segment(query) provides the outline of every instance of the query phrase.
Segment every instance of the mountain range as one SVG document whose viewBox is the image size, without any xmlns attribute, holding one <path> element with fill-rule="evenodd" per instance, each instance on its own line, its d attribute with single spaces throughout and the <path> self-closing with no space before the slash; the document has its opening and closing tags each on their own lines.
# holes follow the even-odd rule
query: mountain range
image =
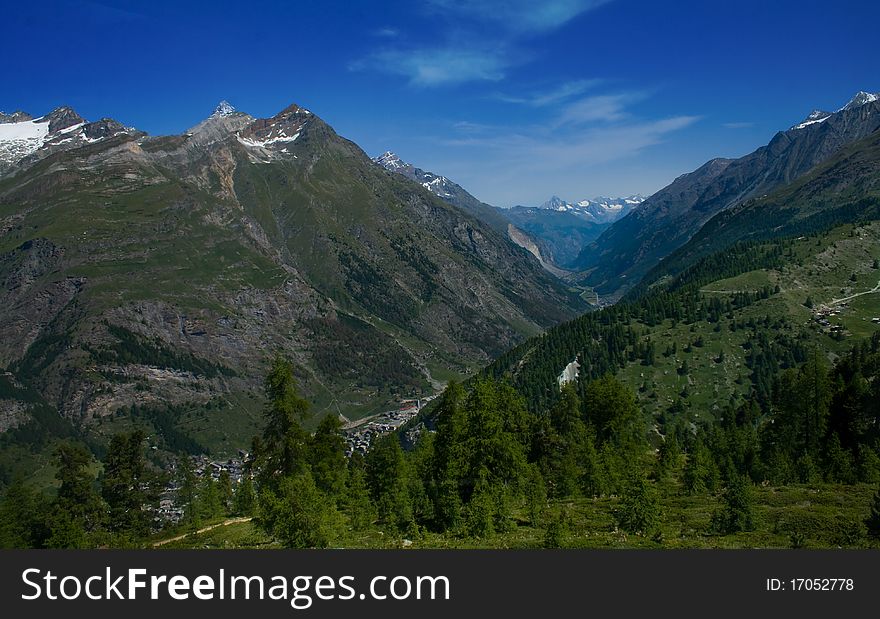
<svg viewBox="0 0 880 619">
<path fill-rule="evenodd" d="M 28 424 L 31 404 L 38 400 L 61 411 L 65 418 L 94 429 L 101 419 L 130 406 L 187 409 L 188 431 L 204 443 L 231 448 L 259 424 L 261 383 L 270 357 L 279 351 L 295 360 L 302 389 L 318 408 L 358 418 L 404 396 L 426 394 L 441 380 L 466 373 L 519 341 L 581 311 L 586 305 L 524 250 L 471 211 L 442 200 L 425 187 L 383 169 L 311 111 L 293 104 L 270 118 L 254 118 L 223 102 L 208 118 L 183 134 L 153 137 L 109 119 L 89 123 L 67 107 L 35 119 L 23 113 L 0 116 L 0 367 L 5 368 L 7 388 L 0 396 L 4 428 Z M 199 422 L 206 406 L 220 415 Z"/>
<path fill-rule="evenodd" d="M 493 207 L 480 201 L 447 177 L 426 171 L 402 160 L 394 152 L 388 151 L 372 160 L 384 168 L 417 182 L 440 198 L 469 211 L 500 231 L 505 231 L 512 240 L 533 253 L 548 270 L 558 275 L 566 273 L 563 268 L 575 259 L 586 244 L 594 240 L 612 223 L 623 217 L 644 201 L 644 197 L 637 195 L 621 198 L 599 197 L 574 203 L 567 202 L 556 196 L 537 207 L 519 206 L 508 208 Z"/>
<path fill-rule="evenodd" d="M 541 251 L 542 255 L 555 264 L 566 268 L 570 267 L 585 246 L 595 240 L 612 224 L 640 206 L 645 198 L 639 195 L 619 198 L 599 197 L 574 203 L 567 202 L 555 196 L 538 207 L 518 206 L 503 210 L 504 215 L 518 228 L 524 231 L 535 240 Z"/>
<path fill-rule="evenodd" d="M 785 131 L 778 132 L 768 144 L 739 159 L 713 159 L 693 172 L 683 175 L 645 200 L 641 207 L 615 223 L 582 250 L 572 266 L 587 272 L 584 282 L 612 298 L 617 298 L 633 286 L 663 258 L 683 245 L 715 214 L 771 192 L 794 181 L 817 165 L 827 161 L 842 148 L 880 129 L 880 102 L 877 95 L 861 91 L 836 113 L 813 112 L 802 122 Z"/>
</svg>

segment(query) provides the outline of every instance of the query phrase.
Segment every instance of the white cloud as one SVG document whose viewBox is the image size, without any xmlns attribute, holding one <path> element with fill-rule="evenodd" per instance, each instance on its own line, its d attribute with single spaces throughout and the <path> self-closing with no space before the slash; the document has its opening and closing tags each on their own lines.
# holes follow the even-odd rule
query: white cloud
<svg viewBox="0 0 880 619">
<path fill-rule="evenodd" d="M 581 124 L 599 121 L 604 122 L 612 122 L 624 120 L 629 114 L 625 111 L 627 106 L 646 97 L 643 93 L 622 93 L 590 96 L 569 104 L 564 107 L 557 121 L 558 125 L 573 124 Z"/>
<path fill-rule="evenodd" d="M 540 34 L 555 30 L 579 15 L 603 5 L 611 0 L 431 0 L 431 4 L 439 11 L 458 19 L 468 19 L 495 24 L 503 28 L 510 34 L 521 35 Z"/>
<path fill-rule="evenodd" d="M 498 50 L 466 49 L 454 47 L 403 51 L 405 50 L 386 50 L 375 53 L 365 59 L 352 64 L 351 68 L 355 70 L 370 69 L 406 77 L 413 86 L 435 86 L 474 81 L 498 81 L 504 77 L 505 69 L 509 66 L 504 54 Z"/>
<path fill-rule="evenodd" d="M 589 80 L 578 80 L 566 82 L 550 90 L 542 92 L 533 92 L 526 95 L 509 95 L 499 94 L 496 98 L 502 101 L 512 103 L 523 104 L 535 107 L 542 107 L 558 103 L 575 96 L 579 95 L 601 83 L 601 80 L 595 79 Z"/>
<path fill-rule="evenodd" d="M 522 43 L 533 36 L 548 33 L 559 28 L 574 18 L 612 0 L 453 0 L 429 0 L 428 7 L 439 18 L 438 37 L 440 42 L 411 48 L 398 47 L 379 50 L 349 65 L 352 70 L 369 69 L 407 77 L 412 85 L 437 86 L 476 81 L 498 81 L 504 78 L 508 68 L 524 61 L 529 55 L 523 51 Z M 395 38 L 401 33 L 386 28 L 388 38 Z"/>
</svg>

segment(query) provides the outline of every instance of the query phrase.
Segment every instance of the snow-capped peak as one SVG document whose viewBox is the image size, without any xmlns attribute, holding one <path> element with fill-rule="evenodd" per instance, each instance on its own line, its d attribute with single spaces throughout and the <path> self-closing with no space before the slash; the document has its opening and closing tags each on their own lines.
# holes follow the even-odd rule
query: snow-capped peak
<svg viewBox="0 0 880 619">
<path fill-rule="evenodd" d="M 793 130 L 798 130 L 814 124 L 820 123 L 828 119 L 832 114 L 832 113 L 816 109 L 811 112 L 804 121 L 790 128 Z"/>
<path fill-rule="evenodd" d="M 396 171 L 404 168 L 408 165 L 400 159 L 398 155 L 390 151 L 387 151 L 379 156 L 374 158 L 373 161 L 390 171 Z"/>
<path fill-rule="evenodd" d="M 393 152 L 387 151 L 381 155 L 373 158 L 372 161 L 387 170 L 401 175 L 417 182 L 433 194 L 445 200 L 450 201 L 454 199 L 457 191 L 455 184 L 445 177 L 417 168 L 413 165 L 402 160 Z"/>
<path fill-rule="evenodd" d="M 859 91 L 840 111 L 852 109 L 880 100 L 880 93 L 875 94 L 864 91 Z"/>
<path fill-rule="evenodd" d="M 216 117 L 223 116 L 227 116 L 236 112 L 236 110 L 227 100 L 223 100 L 218 103 L 212 115 L 212 116 Z"/>
<path fill-rule="evenodd" d="M 552 210 L 560 212 L 567 212 L 583 218 L 601 223 L 609 223 L 618 219 L 629 213 L 634 208 L 643 202 L 645 198 L 637 194 L 631 196 L 618 198 L 598 197 L 591 199 L 585 199 L 575 203 L 570 203 L 554 195 L 538 208 L 545 210 Z"/>
<path fill-rule="evenodd" d="M 0 114 L 0 173 L 31 156 L 38 156 L 91 144 L 123 134 L 135 135 L 139 133 L 136 129 L 126 127 L 114 120 L 105 118 L 95 122 L 89 122 L 82 118 L 71 107 L 59 107 L 46 115 L 35 119 L 23 112 L 16 112 L 12 114 Z"/>
</svg>

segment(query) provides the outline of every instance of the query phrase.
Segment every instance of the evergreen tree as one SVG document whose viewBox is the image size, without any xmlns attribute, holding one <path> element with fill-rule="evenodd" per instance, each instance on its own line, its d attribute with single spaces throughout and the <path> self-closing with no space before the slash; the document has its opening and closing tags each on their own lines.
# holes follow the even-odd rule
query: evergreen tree
<svg viewBox="0 0 880 619">
<path fill-rule="evenodd" d="M 344 505 L 352 530 L 361 531 L 367 529 L 377 517 L 376 511 L 371 501 L 367 484 L 363 458 L 357 452 L 350 457 L 344 500 Z"/>
<path fill-rule="evenodd" d="M 728 534 L 744 531 L 752 531 L 755 527 L 755 517 L 753 511 L 753 500 L 750 481 L 745 477 L 735 474 L 731 479 L 723 495 L 724 508 L 714 514 L 712 520 L 712 528 L 719 533 Z"/>
<path fill-rule="evenodd" d="M 198 507 L 198 482 L 193 467 L 192 459 L 187 455 L 183 454 L 178 458 L 177 465 L 178 503 L 183 511 L 181 523 L 192 531 L 197 530 L 201 523 L 200 511 Z"/>
<path fill-rule="evenodd" d="M 109 526 L 111 530 L 136 538 L 146 536 L 150 529 L 150 509 L 158 497 L 154 483 L 154 476 L 147 471 L 143 450 L 145 435 L 140 429 L 128 434 L 116 434 L 111 440 L 104 461 L 104 474 L 101 483 L 101 493 L 109 508 Z"/>
<path fill-rule="evenodd" d="M 466 418 L 463 407 L 464 391 L 461 386 L 451 380 L 439 401 L 436 411 L 436 435 L 434 442 L 431 486 L 434 498 L 434 515 L 436 524 L 441 530 L 456 529 L 461 523 L 461 494 L 460 479 L 465 466 L 464 447 Z"/>
<path fill-rule="evenodd" d="M 413 522 L 412 506 L 409 494 L 407 465 L 397 435 L 390 433 L 374 441 L 366 457 L 366 480 L 380 520 L 386 524 L 401 531 L 409 529 Z"/>
<path fill-rule="evenodd" d="M 570 532 L 571 518 L 566 507 L 562 506 L 555 511 L 548 520 L 543 543 L 543 547 L 552 549 L 562 548 L 566 545 Z"/>
<path fill-rule="evenodd" d="M 48 501 L 36 490 L 20 480 L 16 480 L 6 488 L 0 507 L 0 548 L 13 549 L 38 548 L 43 547 L 50 534 L 46 523 L 49 507 Z"/>
<path fill-rule="evenodd" d="M 308 453 L 309 437 L 300 424 L 308 413 L 308 402 L 299 396 L 293 374 L 293 364 L 279 354 L 274 360 L 265 382 L 267 405 L 266 413 L 267 421 L 261 441 L 256 444 L 255 456 L 260 474 L 260 486 L 267 489 L 276 486 L 282 478 L 307 471 L 309 460 Z"/>
<path fill-rule="evenodd" d="M 537 527 L 541 521 L 544 513 L 547 507 L 547 496 L 546 485 L 538 467 L 532 463 L 528 468 L 526 483 L 526 507 L 530 522 L 533 527 Z"/>
<path fill-rule="evenodd" d="M 660 510 L 659 501 L 656 493 L 644 475 L 639 474 L 633 476 L 624 487 L 618 506 L 614 511 L 615 518 L 619 527 L 626 532 L 645 536 L 650 535 L 656 531 L 660 520 Z"/>
<path fill-rule="evenodd" d="M 311 469 L 316 485 L 324 492 L 337 497 L 344 489 L 347 466 L 345 455 L 345 444 L 342 434 L 342 424 L 337 416 L 331 414 L 325 416 L 320 422 L 311 442 Z"/>
<path fill-rule="evenodd" d="M 491 537 L 495 530 L 495 520 L 496 508 L 493 498 L 493 489 L 488 479 L 488 472 L 483 470 L 472 492 L 470 499 L 464 509 L 464 523 L 466 533 L 471 537 L 483 539 Z"/>
<path fill-rule="evenodd" d="M 228 470 L 223 469 L 218 476 L 217 487 L 221 508 L 222 515 L 228 515 L 232 513 L 234 496 L 233 492 L 231 479 Z"/>
<path fill-rule="evenodd" d="M 64 523 L 69 535 L 75 527 L 81 529 L 83 541 L 87 532 L 94 532 L 103 524 L 105 513 L 105 506 L 95 487 L 95 477 L 89 470 L 92 460 L 91 453 L 79 444 L 67 442 L 59 445 L 55 451 L 57 471 L 56 476 L 60 484 L 53 511 L 54 515 L 63 514 L 69 515 L 69 521 Z"/>
<path fill-rule="evenodd" d="M 237 487 L 234 494 L 234 513 L 240 516 L 253 516 L 255 512 L 257 504 L 257 499 L 252 480 L 249 474 L 245 473 Z"/>
<path fill-rule="evenodd" d="M 200 517 L 204 520 L 212 520 L 224 515 L 224 510 L 222 504 L 217 482 L 212 478 L 210 470 L 206 470 L 199 486 L 198 499 L 198 509 Z"/>
<path fill-rule="evenodd" d="M 714 491 L 718 485 L 719 475 L 717 464 L 702 439 L 697 438 L 688 455 L 683 476 L 684 488 L 688 494 L 698 494 L 708 491 Z"/>
<path fill-rule="evenodd" d="M 678 441 L 674 435 L 668 435 L 660 447 L 657 461 L 658 479 L 668 475 L 672 476 L 676 476 L 680 469 L 682 456 L 680 447 Z"/>
<path fill-rule="evenodd" d="M 590 382 L 585 389 L 584 404 L 587 415 L 587 421 L 595 428 L 598 444 L 610 441 L 620 448 L 629 449 L 644 443 L 644 424 L 632 391 L 611 374 Z"/>
<path fill-rule="evenodd" d="M 284 478 L 276 489 L 268 489 L 260 492 L 260 522 L 267 531 L 278 539 L 288 548 L 326 548 L 338 537 L 343 522 L 332 499 L 318 489 L 310 473 L 306 472 L 297 475 Z"/>
</svg>

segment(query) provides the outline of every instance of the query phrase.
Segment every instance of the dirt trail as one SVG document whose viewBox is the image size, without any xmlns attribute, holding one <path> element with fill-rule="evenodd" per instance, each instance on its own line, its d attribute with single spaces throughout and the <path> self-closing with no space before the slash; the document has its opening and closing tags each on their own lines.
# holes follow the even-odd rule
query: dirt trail
<svg viewBox="0 0 880 619">
<path fill-rule="evenodd" d="M 873 289 L 866 291 L 854 294 L 843 298 L 832 300 L 828 305 L 835 305 L 854 298 L 868 294 L 880 292 L 880 280 L 877 284 Z"/>
<path fill-rule="evenodd" d="M 223 522 L 198 529 L 198 530 L 155 542 L 151 546 L 157 547 L 176 541 L 183 539 L 192 535 L 200 534 L 214 529 L 223 526 L 251 521 L 253 517 L 238 517 L 225 520 Z"/>
</svg>

